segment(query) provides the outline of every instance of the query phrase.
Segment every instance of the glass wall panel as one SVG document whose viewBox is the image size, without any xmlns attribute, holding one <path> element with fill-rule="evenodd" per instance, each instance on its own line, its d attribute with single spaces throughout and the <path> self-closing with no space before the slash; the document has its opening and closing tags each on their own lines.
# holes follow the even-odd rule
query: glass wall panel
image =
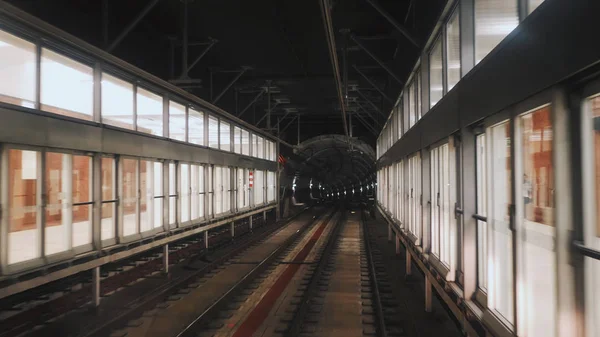
<svg viewBox="0 0 600 337">
<path fill-rule="evenodd" d="M 553 135 L 550 105 L 520 116 L 520 133 L 522 144 L 522 168 L 523 172 L 522 193 L 523 197 L 522 206 L 522 228 L 525 242 L 524 253 L 525 257 L 524 266 L 526 284 L 527 304 L 526 327 L 528 336 L 555 336 L 556 306 L 556 268 L 555 257 L 554 190 L 555 192 L 553 165 Z"/>
<path fill-rule="evenodd" d="M 252 156 L 254 157 L 258 157 L 258 137 L 256 134 L 252 134 Z"/>
<path fill-rule="evenodd" d="M 92 156 L 72 155 L 72 202 L 73 206 L 72 225 L 72 247 L 78 247 L 92 243 L 92 188 Z"/>
<path fill-rule="evenodd" d="M 255 170 L 254 175 L 254 204 L 255 206 L 264 204 L 264 190 L 265 186 L 264 181 L 264 171 L 259 170 Z"/>
<path fill-rule="evenodd" d="M 45 209 L 45 222 L 44 226 L 45 232 L 44 252 L 46 256 L 69 250 L 71 248 L 70 227 L 72 219 L 72 209 L 69 202 L 69 196 L 71 180 L 69 176 L 71 173 L 71 160 L 70 155 L 58 153 L 52 153 L 46 153 L 45 184 L 44 192 L 47 199 Z"/>
<path fill-rule="evenodd" d="M 440 147 L 431 150 L 430 157 L 430 163 L 431 167 L 430 171 L 431 191 L 430 193 L 431 197 L 431 252 L 439 258 L 440 254 L 440 218 L 441 220 L 440 211 L 440 197 L 439 193 L 440 175 Z"/>
<path fill-rule="evenodd" d="M 492 139 L 488 139 L 489 161 L 488 170 L 490 174 L 488 193 L 488 224 L 491 236 L 488 242 L 490 250 L 488 254 L 488 305 L 510 324 L 514 324 L 513 294 L 514 290 L 513 277 L 513 239 L 510 224 L 512 197 L 512 167 L 511 146 L 510 125 L 508 121 L 491 128 L 487 133 Z"/>
<path fill-rule="evenodd" d="M 116 171 L 114 158 L 108 157 L 102 157 L 101 164 L 102 203 L 101 216 L 101 240 L 111 239 L 115 238 L 116 224 Z"/>
<path fill-rule="evenodd" d="M 422 93 L 421 74 L 419 69 L 416 73 L 414 83 L 415 81 L 415 88 L 416 86 L 415 93 L 415 109 L 416 119 L 417 121 L 421 119 L 422 115 L 422 106 L 421 101 Z"/>
<path fill-rule="evenodd" d="M 411 82 L 408 86 L 407 95 L 406 100 L 407 98 L 408 108 L 408 114 L 409 129 L 416 123 L 415 104 L 415 93 L 414 84 Z M 384 153 L 388 150 L 389 146 L 388 148 L 387 143 L 384 147 Z M 385 132 L 384 135 L 385 137 Z"/>
<path fill-rule="evenodd" d="M 30 108 L 35 108 L 36 92 L 36 48 L 34 44 L 10 34 L 0 30 L 0 78 L 9 80 L 0 81 L 0 101 Z"/>
<path fill-rule="evenodd" d="M 447 24 L 447 68 L 447 91 L 451 90 L 461 78 L 461 70 L 460 47 L 460 32 L 459 11 L 457 8 L 450 18 Z"/>
<path fill-rule="evenodd" d="M 139 232 L 138 223 L 138 161 L 131 159 L 123 158 L 121 161 L 121 205 L 122 219 L 121 224 L 123 236 L 135 234 Z"/>
<path fill-rule="evenodd" d="M 219 166 L 214 166 L 214 182 L 213 180 L 214 188 L 214 211 L 215 215 L 220 215 L 223 211 L 223 168 Z"/>
<path fill-rule="evenodd" d="M 206 183 L 207 185 L 208 211 L 207 215 L 209 216 L 213 216 L 214 214 L 214 177 L 213 166 L 208 166 L 207 169 L 208 170 Z"/>
<path fill-rule="evenodd" d="M 41 58 L 41 86 L 40 91 L 41 108 L 46 111 L 72 117 L 90 120 L 93 118 L 93 69 L 90 67 L 47 49 L 43 47 Z"/>
<path fill-rule="evenodd" d="M 136 96 L 137 102 L 137 130 L 143 132 L 159 136 L 163 136 L 163 97 L 142 88 L 138 87 Z"/>
<path fill-rule="evenodd" d="M 192 108 L 188 108 L 188 141 L 193 144 L 201 145 L 205 146 L 204 127 L 204 112 L 195 110 Z"/>
<path fill-rule="evenodd" d="M 221 120 L 220 121 L 220 128 L 219 132 L 220 138 L 220 149 L 226 151 L 231 151 L 231 135 L 230 124 Z"/>
<path fill-rule="evenodd" d="M 238 126 L 234 127 L 234 152 L 238 154 L 241 154 L 241 130 Z"/>
<path fill-rule="evenodd" d="M 275 200 L 276 181 L 276 177 L 275 172 L 270 172 L 270 170 L 267 174 L 267 181 L 268 185 L 267 192 L 267 202 L 274 202 Z"/>
<path fill-rule="evenodd" d="M 475 0 L 475 62 L 478 63 L 502 41 L 519 23 L 518 14 L 518 9 L 517 0 Z"/>
<path fill-rule="evenodd" d="M 200 165 L 199 167 L 198 165 L 198 217 L 202 219 L 205 215 L 205 182 L 204 184 L 205 179 L 204 166 Z"/>
<path fill-rule="evenodd" d="M 177 172 L 175 163 L 169 163 L 169 185 L 168 183 L 169 189 L 169 224 L 172 228 L 177 222 L 177 179 L 176 172 Z"/>
<path fill-rule="evenodd" d="M 194 220 L 199 218 L 199 200 L 198 202 L 199 194 L 199 165 L 191 165 L 191 219 Z"/>
<path fill-rule="evenodd" d="M 140 186 L 140 203 L 139 207 L 140 219 L 140 231 L 143 232 L 153 229 L 153 223 L 152 219 L 153 209 L 152 211 L 154 197 L 152 189 L 153 179 L 153 162 L 142 160 L 139 162 L 140 172 L 139 182 Z"/>
<path fill-rule="evenodd" d="M 163 226 L 163 203 L 164 199 L 163 186 L 163 164 L 159 162 L 153 162 L 153 198 L 154 196 L 153 205 L 153 228 L 159 228 Z"/>
<path fill-rule="evenodd" d="M 209 114 L 208 120 L 209 134 L 208 145 L 209 147 L 218 149 L 219 147 L 219 123 L 217 118 L 210 115 Z"/>
<path fill-rule="evenodd" d="M 190 177 L 190 164 L 180 163 L 180 186 L 179 190 L 180 200 L 180 224 L 183 224 L 185 222 L 190 221 L 190 196 L 191 192 Z"/>
<path fill-rule="evenodd" d="M 434 44 L 430 54 L 429 74 L 430 78 L 430 107 L 434 107 L 442 97 L 444 93 L 443 80 L 443 73 L 442 50 L 442 41 L 439 37 Z"/>
<path fill-rule="evenodd" d="M 231 211 L 231 169 L 228 167 L 224 167 L 223 170 L 223 178 L 222 176 L 223 182 L 223 213 L 225 213 Z"/>
<path fill-rule="evenodd" d="M 487 188 L 488 184 L 487 177 L 486 152 L 486 134 L 481 134 L 476 137 L 476 200 L 477 214 L 487 218 Z M 478 287 L 487 293 L 488 262 L 487 255 L 488 246 L 487 241 L 487 223 L 477 219 L 477 265 Z"/>
<path fill-rule="evenodd" d="M 242 129 L 241 136 L 241 145 L 242 143 L 241 153 L 245 155 L 250 155 L 250 141 L 249 132 L 245 130 Z"/>
<path fill-rule="evenodd" d="M 238 199 L 237 204 L 238 202 L 238 209 L 246 209 L 249 205 L 249 200 L 248 177 L 248 169 L 237 168 L 237 181 Z"/>
<path fill-rule="evenodd" d="M 174 139 L 181 141 L 186 141 L 186 109 L 184 105 L 177 103 L 173 101 L 169 101 L 169 138 Z"/>
<path fill-rule="evenodd" d="M 257 157 L 263 159 L 265 158 L 264 149 L 264 138 L 258 136 L 256 137 L 257 141 Z"/>
<path fill-rule="evenodd" d="M 41 164 L 41 152 L 14 149 L 10 149 L 7 154 L 8 166 L 8 228 L 8 263 L 13 264 L 41 257 L 41 241 L 40 204 Z"/>
<path fill-rule="evenodd" d="M 102 123 L 108 124 L 128 129 L 133 129 L 134 103 L 134 93 L 132 84 L 107 74 L 103 72 L 101 84 L 102 88 L 101 103 L 101 107 Z"/>
</svg>

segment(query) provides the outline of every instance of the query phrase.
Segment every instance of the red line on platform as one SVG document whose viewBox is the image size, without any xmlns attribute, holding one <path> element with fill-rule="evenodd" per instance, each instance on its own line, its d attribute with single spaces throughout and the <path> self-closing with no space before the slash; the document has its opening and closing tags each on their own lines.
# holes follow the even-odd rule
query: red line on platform
<svg viewBox="0 0 600 337">
<path fill-rule="evenodd" d="M 251 337 L 261 325 L 268 316 L 275 303 L 287 286 L 301 265 L 299 264 L 290 264 L 264 296 L 231 337 Z M 292 262 L 303 262 L 323 232 L 327 224 L 331 218 L 330 218 L 322 223 L 302 249 L 294 258 Z"/>
</svg>

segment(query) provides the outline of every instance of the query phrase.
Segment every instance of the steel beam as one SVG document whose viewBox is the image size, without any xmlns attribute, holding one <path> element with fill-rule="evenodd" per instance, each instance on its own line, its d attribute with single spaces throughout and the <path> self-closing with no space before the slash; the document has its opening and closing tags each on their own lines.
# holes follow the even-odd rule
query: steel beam
<svg viewBox="0 0 600 337">
<path fill-rule="evenodd" d="M 401 25 L 386 11 L 379 4 L 376 0 L 365 0 L 373 7 L 385 18 L 403 35 L 415 46 L 420 49 L 420 46 L 415 37 L 411 34 Z"/>
<path fill-rule="evenodd" d="M 107 49 L 108 52 L 112 52 L 116 46 L 120 44 L 120 43 L 139 23 L 155 6 L 160 0 L 151 0 L 144 8 L 130 23 L 118 36 L 109 46 Z"/>
<path fill-rule="evenodd" d="M 253 105 L 259 100 L 264 93 L 266 91 L 262 90 L 257 93 L 257 94 L 254 98 L 242 111 L 238 113 L 237 117 L 239 118 Z"/>
<path fill-rule="evenodd" d="M 353 67 L 356 71 L 359 74 L 375 89 L 389 102 L 393 104 L 394 104 L 394 101 L 386 95 L 382 89 L 377 86 L 374 82 L 355 65 L 353 65 Z"/>
<path fill-rule="evenodd" d="M 216 104 L 222 97 L 237 81 L 249 68 L 247 67 L 243 67 L 241 71 L 231 80 L 221 92 L 212 102 L 214 104 Z"/>
<path fill-rule="evenodd" d="M 381 128 L 382 124 L 363 106 L 358 102 L 355 103 L 374 121 L 374 127 Z"/>
<path fill-rule="evenodd" d="M 398 82 L 403 85 L 404 83 L 387 65 L 374 54 L 353 34 L 350 35 L 350 36 L 354 42 L 384 69 Z"/>
<path fill-rule="evenodd" d="M 387 119 L 388 115 L 387 117 L 378 107 L 359 90 L 354 91 L 357 92 L 359 95 L 360 96 L 372 106 L 384 119 Z M 358 101 L 357 104 L 359 104 Z"/>
<path fill-rule="evenodd" d="M 375 129 L 364 120 L 360 115 L 356 114 L 356 116 L 360 123 L 364 125 L 368 131 L 372 133 L 375 136 L 379 135 L 378 134 Z"/>
<path fill-rule="evenodd" d="M 187 65 L 187 70 L 186 74 L 204 57 L 207 53 L 218 41 L 217 39 L 210 38 L 210 42 L 209 43 L 196 59 L 188 66 Z"/>
<path fill-rule="evenodd" d="M 257 126 L 266 118 L 267 118 L 269 112 L 269 108 L 266 113 L 256 122 L 256 126 Z M 277 101 L 270 109 L 271 111 L 276 108 L 279 104 Z"/>
<path fill-rule="evenodd" d="M 299 116 L 296 117 L 291 119 L 286 126 L 281 129 L 280 132 L 282 132 L 286 130 L 292 123 L 294 120 L 298 119 L 298 124 L 299 122 Z"/>
<path fill-rule="evenodd" d="M 291 113 L 291 109 L 290 111 L 286 111 L 286 112 L 282 118 L 278 119 L 278 121 L 274 127 L 272 128 L 276 128 L 280 125 L 281 121 L 282 121 Z"/>
</svg>

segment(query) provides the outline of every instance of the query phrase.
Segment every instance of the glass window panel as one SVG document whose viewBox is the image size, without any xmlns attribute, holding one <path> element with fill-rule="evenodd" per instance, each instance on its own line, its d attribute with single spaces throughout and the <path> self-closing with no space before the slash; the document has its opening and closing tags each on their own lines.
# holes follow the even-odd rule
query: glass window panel
<svg viewBox="0 0 600 337">
<path fill-rule="evenodd" d="M 416 120 L 416 121 L 420 120 L 422 116 L 422 112 L 421 97 L 422 87 L 420 78 L 421 74 L 420 71 L 416 71 L 415 82 L 416 90 L 415 96 L 416 94 L 415 100 Z"/>
<path fill-rule="evenodd" d="M 180 223 L 186 222 L 190 220 L 190 194 L 191 190 L 190 181 L 190 173 L 189 164 L 185 164 L 181 163 L 180 166 L 180 191 L 179 189 L 180 197 Z"/>
<path fill-rule="evenodd" d="M 407 101 L 409 110 L 408 111 L 408 116 L 409 128 L 410 128 L 416 123 L 415 112 L 415 100 L 414 102 L 415 95 L 414 86 L 412 81 L 408 86 L 407 95 Z M 388 148 L 387 143 L 384 147 L 384 153 L 386 152 Z"/>
<path fill-rule="evenodd" d="M 249 132 L 245 130 L 242 130 L 241 134 L 242 154 L 247 155 L 251 154 L 250 153 L 250 141 Z"/>
<path fill-rule="evenodd" d="M 169 101 L 169 138 L 181 141 L 185 141 L 186 137 L 186 110 L 185 106 L 180 104 L 173 101 Z"/>
<path fill-rule="evenodd" d="M 0 101 L 30 108 L 35 108 L 36 92 L 36 46 L 32 43 L 0 30 L 0 78 L 9 80 L 0 81 Z"/>
<path fill-rule="evenodd" d="M 67 116 L 91 120 L 93 116 L 93 69 L 90 67 L 54 52 L 44 48 L 43 47 L 41 59 L 41 108 L 46 111 Z"/>
<path fill-rule="evenodd" d="M 508 121 L 491 128 L 490 133 L 489 146 L 491 150 L 489 156 L 489 171 L 491 175 L 489 180 L 488 199 L 488 223 L 492 232 L 490 246 L 493 250 L 488 256 L 488 282 L 493 285 L 493 289 L 488 288 L 488 292 L 491 296 L 490 307 L 501 315 L 507 321 L 514 324 L 513 295 L 514 288 L 513 275 L 512 233 L 510 229 L 510 207 L 512 203 L 512 184 L 511 180 L 512 168 L 510 126 Z"/>
<path fill-rule="evenodd" d="M 275 184 L 276 182 L 275 177 L 275 173 L 273 172 L 268 172 L 267 175 L 268 175 L 267 180 L 268 184 L 267 193 L 267 202 L 271 202 L 275 201 Z"/>
<path fill-rule="evenodd" d="M 519 23 L 518 18 L 517 0 L 475 0 L 475 49 L 476 65 L 500 43 Z"/>
<path fill-rule="evenodd" d="M 223 189 L 224 193 L 223 198 L 223 212 L 229 212 L 231 209 L 231 169 L 227 167 L 223 169 Z"/>
<path fill-rule="evenodd" d="M 222 167 L 218 166 L 214 166 L 214 210 L 216 216 L 222 213 L 223 186 Z"/>
<path fill-rule="evenodd" d="M 481 134 L 476 137 L 476 200 L 477 214 L 483 216 L 487 216 L 487 177 L 486 154 L 486 134 Z M 483 291 L 487 291 L 487 268 L 488 264 L 487 259 L 487 223 L 483 221 L 477 220 L 477 265 L 478 285 Z"/>
<path fill-rule="evenodd" d="M 102 122 L 108 124 L 128 129 L 133 129 L 134 103 L 134 93 L 132 84 L 107 74 L 103 72 L 102 77 L 102 93 L 101 97 L 102 115 Z"/>
<path fill-rule="evenodd" d="M 154 228 L 159 228 L 163 226 L 163 203 L 164 199 L 163 188 L 163 164 L 159 162 L 154 162 L 153 173 L 154 180 L 153 185 L 154 198 L 153 211 L 153 220 Z"/>
<path fill-rule="evenodd" d="M 50 152 L 46 153 L 45 186 L 44 190 L 47 199 L 45 209 L 45 236 L 44 251 L 45 255 L 50 255 L 69 250 L 71 246 L 70 226 L 72 217 L 69 197 L 71 180 L 69 176 L 71 174 L 70 170 L 71 160 L 70 155 Z"/>
<path fill-rule="evenodd" d="M 191 108 L 188 110 L 188 114 L 189 142 L 194 144 L 201 145 L 205 146 L 204 133 L 205 135 L 204 128 L 204 114 L 202 111 L 198 111 Z"/>
<path fill-rule="evenodd" d="M 214 181 L 213 166 L 209 166 L 207 167 L 208 171 L 207 178 L 208 179 L 206 182 L 209 195 L 208 196 L 208 215 L 211 216 L 214 214 L 214 185 L 213 183 Z"/>
<path fill-rule="evenodd" d="M 460 47 L 460 34 L 459 11 L 457 8 L 450 18 L 447 24 L 447 74 L 447 91 L 451 90 L 461 78 L 461 70 Z"/>
<path fill-rule="evenodd" d="M 543 0 L 528 0 L 528 13 L 530 14 L 540 5 L 545 1 Z"/>
<path fill-rule="evenodd" d="M 176 167 L 176 163 L 169 163 L 169 221 L 169 225 L 173 225 L 177 223 L 177 186 Z"/>
<path fill-rule="evenodd" d="M 203 218 L 205 214 L 205 210 L 204 209 L 205 205 L 204 200 L 205 202 L 205 186 L 204 182 L 205 178 L 204 171 L 204 166 L 198 166 L 198 217 Z"/>
<path fill-rule="evenodd" d="M 264 202 L 264 190 L 265 186 L 264 181 L 264 171 L 258 170 L 256 170 L 254 174 L 254 204 L 257 205 L 262 205 Z"/>
<path fill-rule="evenodd" d="M 264 159 L 265 158 L 264 153 L 264 138 L 257 136 L 257 157 L 260 158 Z"/>
<path fill-rule="evenodd" d="M 220 123 L 220 129 L 219 133 L 220 137 L 220 149 L 223 150 L 227 151 L 231 151 L 231 141 L 230 124 L 221 120 Z"/>
<path fill-rule="evenodd" d="M 234 127 L 234 152 L 238 154 L 241 154 L 241 129 L 238 127 Z"/>
<path fill-rule="evenodd" d="M 140 231 L 143 232 L 153 229 L 153 223 L 152 219 L 153 209 L 152 211 L 154 197 L 152 189 L 153 179 L 153 162 L 143 160 L 139 162 L 140 168 L 140 194 L 141 192 L 139 209 L 140 217 Z"/>
<path fill-rule="evenodd" d="M 430 107 L 434 107 L 442 97 L 444 93 L 443 80 L 443 74 L 442 51 L 442 40 L 438 38 L 434 44 L 432 49 L 430 53 L 430 75 Z"/>
<path fill-rule="evenodd" d="M 138 86 L 137 91 L 137 130 L 143 132 L 159 136 L 163 136 L 163 100 L 162 96 L 153 93 Z"/>
<path fill-rule="evenodd" d="M 76 247 L 92 243 L 92 205 L 76 205 L 80 203 L 92 202 L 92 158 L 89 156 L 74 155 L 72 158 L 73 162 L 72 179 L 72 201 L 73 205 L 72 242 L 72 246 Z"/>
<path fill-rule="evenodd" d="M 122 221 L 121 223 L 123 236 L 135 234 L 139 232 L 138 225 L 138 197 L 137 174 L 138 164 L 137 160 L 125 158 L 121 160 L 121 180 L 122 184 L 121 191 L 122 189 L 121 203 Z"/>
<path fill-rule="evenodd" d="M 103 157 L 101 161 L 101 167 L 102 201 L 116 200 L 116 194 L 115 192 L 116 186 L 115 162 L 114 158 L 107 157 Z M 115 237 L 116 215 L 116 206 L 115 202 L 103 202 L 101 212 L 101 240 L 111 239 Z"/>
<path fill-rule="evenodd" d="M 41 257 L 41 227 L 39 219 L 39 199 L 40 160 L 40 152 L 11 149 L 8 152 L 8 210 L 9 214 L 8 233 L 8 263 L 11 264 Z"/>
<path fill-rule="evenodd" d="M 199 218 L 199 203 L 198 199 L 199 195 L 198 191 L 199 185 L 198 176 L 199 178 L 198 169 L 198 165 L 191 165 L 191 219 L 194 220 Z"/>
<path fill-rule="evenodd" d="M 258 157 L 258 136 L 254 134 L 252 136 L 252 156 L 254 157 Z"/>
<path fill-rule="evenodd" d="M 555 325 L 548 322 L 556 322 L 556 292 L 557 286 L 555 280 L 556 269 L 555 256 L 554 202 L 553 141 L 553 135 L 550 105 L 520 116 L 521 127 L 523 178 L 522 176 L 523 212 L 523 225 L 525 244 L 524 250 L 525 260 L 526 288 L 525 292 L 527 297 L 527 336 L 555 336 Z"/>
<path fill-rule="evenodd" d="M 218 119 L 215 117 L 209 115 L 208 119 L 209 127 L 209 147 L 214 148 L 219 148 L 219 132 L 218 130 L 219 126 Z"/>
</svg>

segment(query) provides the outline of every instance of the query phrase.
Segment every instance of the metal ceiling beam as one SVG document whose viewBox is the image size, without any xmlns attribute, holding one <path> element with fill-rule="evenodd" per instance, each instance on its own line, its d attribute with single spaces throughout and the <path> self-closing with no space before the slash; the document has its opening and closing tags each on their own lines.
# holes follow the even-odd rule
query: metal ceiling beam
<svg viewBox="0 0 600 337">
<path fill-rule="evenodd" d="M 353 65 L 353 68 L 375 89 L 389 102 L 393 104 L 395 102 L 387 96 L 382 89 L 377 86 L 374 82 L 355 65 Z"/>
<path fill-rule="evenodd" d="M 374 60 L 384 69 L 398 82 L 403 85 L 404 83 L 387 65 L 374 54 L 353 34 L 349 35 L 353 41 Z"/>
<path fill-rule="evenodd" d="M 207 53 L 218 41 L 217 39 L 209 38 L 209 43 L 196 59 L 188 66 L 187 67 L 187 72 L 191 71 L 191 70 Z"/>
<path fill-rule="evenodd" d="M 272 128 L 277 128 L 281 122 L 282 121 L 293 111 L 289 110 L 283 115 L 283 117 L 279 119 L 275 126 Z"/>
<path fill-rule="evenodd" d="M 155 6 L 160 0 L 151 0 L 142 10 L 125 28 L 109 46 L 106 50 L 111 53 L 122 41 L 139 23 Z"/>
<path fill-rule="evenodd" d="M 368 124 L 360 115 L 356 114 L 356 116 L 360 123 L 370 132 L 375 136 L 376 136 L 377 138 L 378 134 L 373 128 L 373 127 Z"/>
<path fill-rule="evenodd" d="M 349 136 L 346 118 L 345 102 L 342 89 L 342 82 L 340 76 L 340 71 L 336 53 L 335 38 L 329 4 L 329 0 L 319 0 L 321 11 L 321 13 L 324 25 L 328 47 L 334 75 L 338 97 L 341 109 L 343 126 L 346 137 Z"/>
<path fill-rule="evenodd" d="M 415 37 L 411 34 L 400 24 L 386 11 L 381 7 L 377 1 L 373 0 L 365 0 L 373 7 L 385 18 L 403 35 L 415 46 L 420 49 L 420 46 Z"/>
<path fill-rule="evenodd" d="M 211 103 L 216 104 L 222 97 L 237 81 L 246 71 L 250 69 L 249 67 L 242 67 L 242 69 L 226 86 L 221 92 Z"/>
<path fill-rule="evenodd" d="M 357 105 L 372 119 L 379 129 L 382 125 L 379 122 L 371 113 L 371 112 L 366 109 L 360 102 L 356 102 Z"/>
<path fill-rule="evenodd" d="M 378 107 L 359 90 L 355 90 L 356 94 L 357 93 L 366 101 L 385 119 L 387 119 L 388 115 L 387 117 Z"/>
<path fill-rule="evenodd" d="M 299 122 L 299 117 L 300 119 L 299 115 L 297 116 L 296 116 L 290 120 L 286 126 L 281 129 L 280 128 L 280 133 L 284 131 L 297 119 L 298 119 L 298 124 Z"/>
<path fill-rule="evenodd" d="M 242 110 L 237 116 L 239 118 L 253 105 L 261 98 L 265 91 L 261 89 L 250 103 L 243 109 Z"/>
<path fill-rule="evenodd" d="M 269 110 L 272 110 L 276 108 L 279 104 L 277 101 L 272 107 L 268 108 L 267 113 L 266 113 L 260 118 L 258 122 L 256 122 L 256 126 L 258 126 L 266 117 L 267 119 L 268 113 L 269 115 Z"/>
</svg>

